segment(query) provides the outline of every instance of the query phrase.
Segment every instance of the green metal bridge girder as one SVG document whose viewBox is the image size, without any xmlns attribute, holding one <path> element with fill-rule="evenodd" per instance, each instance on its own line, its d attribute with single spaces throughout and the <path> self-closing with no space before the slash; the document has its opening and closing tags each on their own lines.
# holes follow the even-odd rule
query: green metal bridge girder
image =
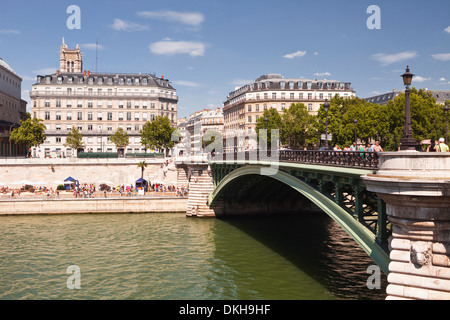
<svg viewBox="0 0 450 320">
<path fill-rule="evenodd" d="M 310 165 L 285 163 L 281 164 L 284 170 L 273 170 L 269 177 L 275 179 L 287 185 L 306 197 L 334 220 L 351 236 L 366 253 L 380 268 L 385 274 L 389 273 L 388 266 L 390 259 L 388 253 L 376 242 L 376 235 L 371 232 L 356 219 L 355 219 L 343 208 L 339 204 L 306 183 L 289 173 L 289 167 L 298 169 L 299 165 L 309 171 L 314 171 L 318 173 L 330 174 L 331 168 L 335 174 L 343 174 L 351 179 L 361 177 L 359 176 L 372 172 L 367 170 L 329 167 Z M 221 175 L 220 179 L 216 183 L 215 191 L 209 195 L 209 204 L 212 205 L 218 200 L 228 184 L 241 177 L 249 175 L 259 175 L 263 172 L 267 175 L 267 170 L 269 163 L 265 164 L 261 162 L 257 164 L 248 165 L 241 164 L 242 167 L 234 166 L 232 171 L 226 175 Z M 222 165 L 216 162 L 216 165 Z M 228 164 L 222 163 L 226 166 Z"/>
</svg>

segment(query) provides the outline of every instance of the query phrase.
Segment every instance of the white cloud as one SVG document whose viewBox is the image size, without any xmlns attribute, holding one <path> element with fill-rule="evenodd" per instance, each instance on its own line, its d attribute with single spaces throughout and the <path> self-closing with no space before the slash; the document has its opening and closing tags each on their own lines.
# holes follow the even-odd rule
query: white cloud
<svg viewBox="0 0 450 320">
<path fill-rule="evenodd" d="M 86 44 L 81 44 L 80 46 L 82 49 L 93 50 L 97 49 L 97 44 L 95 43 L 84 43 Z M 105 49 L 105 47 L 101 45 L 98 45 L 98 49 L 101 50 Z"/>
<path fill-rule="evenodd" d="M 182 86 L 189 87 L 193 88 L 201 86 L 199 83 L 194 82 L 190 81 L 178 80 L 179 81 L 174 81 L 174 84 L 177 85 Z"/>
<path fill-rule="evenodd" d="M 306 55 L 306 51 L 298 51 L 296 52 L 284 55 L 283 57 L 288 59 L 292 59 L 297 57 L 301 57 L 305 55 Z"/>
<path fill-rule="evenodd" d="M 419 83 L 431 80 L 431 78 L 426 78 L 419 76 L 415 76 L 413 79 L 413 81 L 417 82 L 421 82 Z"/>
<path fill-rule="evenodd" d="M 201 42 L 181 41 L 174 41 L 161 41 L 150 44 L 149 47 L 150 51 L 155 54 L 161 55 L 168 54 L 166 55 L 181 54 L 188 54 L 193 57 L 198 56 L 203 56 L 205 52 L 205 44 Z"/>
<path fill-rule="evenodd" d="M 328 72 L 318 73 L 317 72 L 312 75 L 319 77 L 324 76 L 328 76 L 332 75 Z"/>
<path fill-rule="evenodd" d="M 116 18 L 111 26 L 114 30 L 121 31 L 128 31 L 126 32 L 138 31 L 149 30 L 148 26 L 143 25 L 130 22 Z"/>
<path fill-rule="evenodd" d="M 444 30 L 445 32 L 450 33 L 450 26 L 445 29 Z"/>
<path fill-rule="evenodd" d="M 449 61 L 450 59 L 450 53 L 444 53 L 440 54 L 433 54 L 432 57 L 437 60 L 442 61 Z"/>
<path fill-rule="evenodd" d="M 42 68 L 44 69 L 34 70 L 31 72 L 35 74 L 38 75 L 47 75 L 56 73 L 56 69 L 58 68 Z"/>
<path fill-rule="evenodd" d="M 442 77 L 438 80 L 441 81 L 445 81 L 447 80 L 443 77 Z"/>
<path fill-rule="evenodd" d="M 315 57 L 316 56 L 320 54 L 316 51 L 317 52 L 314 52 Z"/>
<path fill-rule="evenodd" d="M 180 12 L 172 11 L 166 10 L 168 11 L 146 11 L 138 12 L 137 15 L 143 17 L 158 19 L 164 20 L 172 22 L 177 22 L 191 26 L 199 26 L 204 20 L 204 15 L 198 12 Z"/>
<path fill-rule="evenodd" d="M 235 79 L 233 79 L 233 80 L 229 82 L 229 84 L 234 86 L 238 86 L 240 87 L 254 82 L 254 80 L 245 79 L 239 78 Z"/>
<path fill-rule="evenodd" d="M 0 34 L 20 34 L 20 31 L 19 30 L 7 29 L 0 29 Z"/>
<path fill-rule="evenodd" d="M 414 51 L 404 51 L 406 52 L 402 52 L 394 54 L 389 54 L 381 53 L 373 55 L 372 58 L 380 62 L 384 65 L 386 66 L 391 64 L 405 60 L 412 59 L 418 56 L 416 52 Z"/>
</svg>

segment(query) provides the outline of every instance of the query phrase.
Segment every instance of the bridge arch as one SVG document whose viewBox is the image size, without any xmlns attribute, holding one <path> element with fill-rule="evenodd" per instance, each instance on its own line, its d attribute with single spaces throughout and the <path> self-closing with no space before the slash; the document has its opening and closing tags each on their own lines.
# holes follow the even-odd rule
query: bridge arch
<svg viewBox="0 0 450 320">
<path fill-rule="evenodd" d="M 224 177 L 216 187 L 213 193 L 210 194 L 208 203 L 212 206 L 217 205 L 230 187 L 237 183 L 248 180 L 252 177 L 262 176 L 273 181 L 277 181 L 302 195 L 308 199 L 340 225 L 355 241 L 381 269 L 385 274 L 389 274 L 388 265 L 390 260 L 388 255 L 376 241 L 375 236 L 364 227 L 361 223 L 356 220 L 346 211 L 331 199 L 306 183 L 284 171 L 280 170 L 269 171 L 267 167 L 262 165 L 254 165 L 250 166 L 244 166 L 233 171 Z M 260 192 L 264 192 L 264 183 L 255 183 L 254 186 L 260 188 Z"/>
</svg>

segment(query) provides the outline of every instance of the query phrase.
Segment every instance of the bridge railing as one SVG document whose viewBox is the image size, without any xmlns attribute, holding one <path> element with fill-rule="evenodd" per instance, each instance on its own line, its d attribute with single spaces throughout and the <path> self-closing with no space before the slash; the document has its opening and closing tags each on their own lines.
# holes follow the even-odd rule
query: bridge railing
<svg viewBox="0 0 450 320">
<path fill-rule="evenodd" d="M 275 151 L 267 150 L 251 150 L 247 151 L 230 153 L 217 153 L 208 155 L 208 160 L 213 161 L 217 160 L 224 161 L 233 161 L 242 160 L 249 161 L 253 160 L 260 161 L 274 161 L 298 163 L 306 163 L 345 167 L 353 167 L 371 169 L 377 169 L 379 160 L 378 154 L 375 152 L 349 151 L 336 151 L 314 150 L 279 150 Z"/>
</svg>

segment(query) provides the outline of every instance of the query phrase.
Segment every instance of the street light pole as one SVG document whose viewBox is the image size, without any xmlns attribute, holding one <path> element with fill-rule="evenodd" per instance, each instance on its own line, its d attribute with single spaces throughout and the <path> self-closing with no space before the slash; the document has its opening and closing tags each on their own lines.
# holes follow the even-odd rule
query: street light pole
<svg viewBox="0 0 450 320">
<path fill-rule="evenodd" d="M 355 120 L 354 118 L 353 122 L 355 126 L 355 141 L 357 144 L 357 119 L 355 116 Z"/>
<path fill-rule="evenodd" d="M 409 65 L 407 66 L 406 71 L 402 76 L 404 84 L 406 88 L 405 93 L 405 117 L 404 130 L 403 135 L 400 141 L 400 150 L 416 150 L 416 142 L 412 134 L 411 120 L 410 99 L 410 87 L 414 74 L 410 73 Z"/>
<path fill-rule="evenodd" d="M 326 99 L 323 105 L 324 109 L 325 109 L 326 119 L 326 129 L 325 142 L 325 146 L 328 151 L 329 144 L 328 146 L 328 113 L 330 105 L 327 99 Z"/>
<path fill-rule="evenodd" d="M 448 145 L 448 119 L 449 107 L 447 102 L 446 102 L 443 109 L 446 117 L 446 141 L 445 141 Z"/>
</svg>

